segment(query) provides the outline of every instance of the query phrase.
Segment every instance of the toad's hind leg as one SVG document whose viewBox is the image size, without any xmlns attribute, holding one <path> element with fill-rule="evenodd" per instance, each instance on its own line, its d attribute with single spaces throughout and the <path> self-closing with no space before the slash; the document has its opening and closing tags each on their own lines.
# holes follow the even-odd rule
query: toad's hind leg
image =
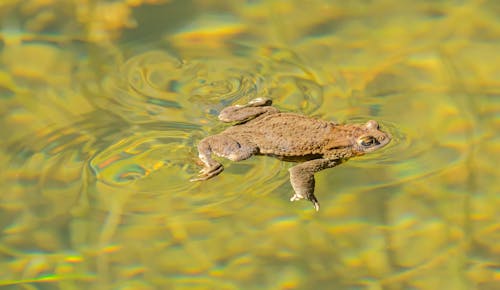
<svg viewBox="0 0 500 290">
<path fill-rule="evenodd" d="M 211 156 L 213 152 L 215 155 L 226 158 L 233 161 L 240 161 L 248 158 L 258 152 L 258 148 L 255 146 L 247 145 L 243 145 L 228 136 L 220 135 L 214 135 L 203 139 L 198 145 L 199 157 L 204 166 L 200 172 L 198 177 L 191 179 L 191 181 L 200 181 L 209 179 L 219 174 L 224 170 L 223 165 L 215 160 Z"/>
<path fill-rule="evenodd" d="M 236 105 L 224 108 L 220 113 L 218 117 L 220 121 L 227 122 L 239 122 L 248 120 L 256 117 L 263 114 L 271 114 L 280 112 L 278 109 L 271 106 L 272 102 L 269 98 L 256 98 L 244 105 Z"/>
</svg>

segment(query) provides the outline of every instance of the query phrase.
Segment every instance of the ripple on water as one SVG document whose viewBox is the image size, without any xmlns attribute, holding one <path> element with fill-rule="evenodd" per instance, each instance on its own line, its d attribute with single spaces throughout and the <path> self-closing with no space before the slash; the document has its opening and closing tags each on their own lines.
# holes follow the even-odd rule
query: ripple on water
<svg viewBox="0 0 500 290">
<path fill-rule="evenodd" d="M 171 174 L 176 177 L 164 176 L 166 180 L 162 191 L 167 191 L 173 193 L 186 190 L 189 183 L 186 183 L 186 165 L 190 151 L 186 151 L 186 147 L 192 142 L 190 136 L 197 127 L 193 125 L 180 123 L 168 122 L 144 125 L 139 127 L 132 127 L 131 133 L 115 140 L 105 148 L 92 157 L 89 164 L 98 181 L 115 186 L 126 186 L 129 184 L 145 178 L 152 174 L 156 174 L 168 167 Z"/>
<path fill-rule="evenodd" d="M 182 115 L 182 108 L 186 105 L 179 102 L 178 93 L 168 90 L 168 86 L 169 80 L 182 79 L 185 75 L 185 67 L 180 60 L 173 57 L 168 54 L 157 51 L 153 51 L 132 58 L 123 64 L 116 74 L 112 74 L 104 78 L 102 85 L 105 97 L 103 97 L 103 93 L 99 92 L 94 98 L 95 103 L 102 108 L 120 116 L 132 123 L 145 123 L 153 121 L 168 120 L 179 120 Z"/>
<path fill-rule="evenodd" d="M 95 102 L 105 109 L 112 108 L 113 112 L 134 123 L 171 120 L 183 121 L 187 119 L 196 120 L 205 115 L 203 109 L 195 105 L 196 103 L 205 104 L 216 104 L 217 110 L 241 98 L 251 98 L 261 95 L 262 77 L 255 73 L 257 63 L 241 59 L 223 60 L 182 60 L 162 51 L 151 51 L 133 57 L 126 61 L 116 74 L 108 76 L 103 82 L 103 87 L 106 92 L 106 99 L 102 101 L 102 94 L 97 97 Z"/>
<path fill-rule="evenodd" d="M 363 170 L 367 170 L 366 174 L 369 176 L 373 169 L 377 169 L 377 179 L 366 183 L 353 185 L 354 187 L 367 188 L 373 188 L 405 183 L 410 180 L 421 178 L 425 176 L 435 174 L 450 167 L 453 164 L 461 161 L 464 156 L 462 152 L 452 147 L 427 137 L 412 124 L 397 124 L 392 122 L 379 120 L 380 128 L 389 133 L 392 138 L 391 142 L 386 146 L 380 150 L 349 161 L 349 166 L 356 168 L 357 172 L 360 176 L 364 175 Z M 366 122 L 367 118 L 353 118 L 348 122 Z"/>
<path fill-rule="evenodd" d="M 214 117 L 223 107 L 237 102 L 241 103 L 257 97 L 267 96 L 275 100 L 282 109 L 312 113 L 320 107 L 323 101 L 323 91 L 314 74 L 293 54 L 276 52 L 270 55 L 263 55 L 262 61 L 257 58 L 234 57 L 219 59 L 213 58 L 209 59 L 183 60 L 163 51 L 150 51 L 133 57 L 126 61 L 117 72 L 104 78 L 102 85 L 104 92 L 97 92 L 92 100 L 100 107 L 112 112 L 133 123 L 145 123 L 153 121 L 171 121 L 200 120 L 204 117 Z"/>
<path fill-rule="evenodd" d="M 265 203 L 269 202 L 268 198 L 272 198 L 281 199 L 275 193 L 278 188 L 288 181 L 288 173 L 282 162 L 276 159 L 267 157 L 261 158 L 254 158 L 236 163 L 222 160 L 225 165 L 225 170 L 218 176 L 209 180 L 196 183 L 196 187 L 192 192 L 196 194 L 193 197 L 199 211 L 210 211 L 215 205 L 220 210 L 224 209 L 229 212 L 233 212 L 246 207 L 251 206 L 255 203 Z"/>
<path fill-rule="evenodd" d="M 4 169 L 5 179 L 5 186 L 11 190 L 5 190 L 2 196 L 2 207 L 11 209 L 10 213 L 16 213 L 16 217 L 12 221 L 11 230 L 25 226 L 36 226 L 36 223 L 67 214 L 69 210 L 77 203 L 82 191 L 82 184 L 86 179 L 85 161 L 88 155 L 84 150 L 95 140 L 92 136 L 72 127 L 58 128 L 48 126 L 36 133 L 27 135 L 20 139 L 6 144 L 10 157 Z M 17 220 L 28 223 L 22 226 Z"/>
</svg>

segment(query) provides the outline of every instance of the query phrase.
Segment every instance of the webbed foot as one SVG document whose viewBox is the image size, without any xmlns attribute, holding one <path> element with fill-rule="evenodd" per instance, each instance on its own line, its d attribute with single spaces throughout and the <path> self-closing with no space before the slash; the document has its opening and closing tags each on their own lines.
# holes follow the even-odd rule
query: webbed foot
<svg viewBox="0 0 500 290">
<path fill-rule="evenodd" d="M 201 170 L 200 171 L 198 177 L 190 179 L 190 182 L 207 180 L 221 173 L 224 169 L 223 165 L 221 164 L 216 164 L 215 166 L 211 167 L 206 167 Z"/>
<path fill-rule="evenodd" d="M 316 211 L 319 211 L 320 206 L 318 201 L 316 197 L 313 195 L 312 195 L 307 198 L 307 199 L 313 203 L 313 207 L 314 207 Z M 304 199 L 304 197 L 300 196 L 299 195 L 295 193 L 290 199 L 291 202 L 299 200 Z"/>
<path fill-rule="evenodd" d="M 268 98 L 263 98 L 261 97 L 250 100 L 247 104 L 241 105 L 235 105 L 224 108 L 220 113 L 218 117 L 220 121 L 227 122 L 236 122 L 247 121 L 258 116 L 264 114 L 268 114 L 277 113 L 280 111 L 272 106 L 272 100 Z"/>
<path fill-rule="evenodd" d="M 250 107 L 269 106 L 273 105 L 272 104 L 272 100 L 268 98 L 260 97 L 250 100 L 246 105 L 243 106 Z"/>
</svg>

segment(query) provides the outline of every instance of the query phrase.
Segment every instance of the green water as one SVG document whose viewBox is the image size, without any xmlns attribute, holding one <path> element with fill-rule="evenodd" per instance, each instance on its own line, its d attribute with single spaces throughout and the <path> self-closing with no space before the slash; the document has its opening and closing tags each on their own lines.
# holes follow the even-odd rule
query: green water
<svg viewBox="0 0 500 290">
<path fill-rule="evenodd" d="M 139 0 L 133 1 L 11 0 L 0 3 L 0 160 L 4 166 L 0 173 L 0 289 L 355 289 L 378 290 L 409 289 L 500 289 L 500 176 L 498 168 L 500 148 L 500 6 L 498 1 L 347 1 Z M 224 107 L 260 96 L 271 97 L 278 108 L 345 123 L 376 119 L 394 140 L 381 150 L 316 174 L 316 194 L 323 208 L 316 213 L 309 202 L 288 202 L 292 193 L 287 170 L 294 164 L 263 156 L 236 163 L 223 160 L 225 171 L 214 179 L 196 183 L 188 182 L 198 171 L 196 143 L 228 126 L 217 121 L 217 113 Z"/>
</svg>

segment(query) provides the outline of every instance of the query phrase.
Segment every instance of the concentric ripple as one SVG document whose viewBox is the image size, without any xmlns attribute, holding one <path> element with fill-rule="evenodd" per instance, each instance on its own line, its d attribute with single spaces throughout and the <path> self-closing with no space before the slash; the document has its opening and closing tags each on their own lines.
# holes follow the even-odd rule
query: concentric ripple
<svg viewBox="0 0 500 290">
<path fill-rule="evenodd" d="M 355 167 L 359 176 L 367 175 L 371 175 L 376 168 L 377 176 L 376 181 L 369 182 L 362 185 L 354 185 L 352 186 L 366 188 L 400 184 L 440 172 L 463 160 L 465 153 L 460 147 L 455 146 L 453 142 L 450 143 L 451 138 L 465 138 L 464 132 L 457 131 L 459 134 L 455 136 L 442 134 L 434 136 L 428 135 L 428 131 L 432 131 L 433 124 L 429 123 L 417 123 L 413 122 L 399 123 L 383 120 L 378 120 L 382 130 L 388 132 L 392 138 L 391 142 L 386 146 L 380 150 L 349 161 L 349 167 Z M 403 95 L 395 95 L 390 97 L 390 100 L 400 103 L 410 98 L 403 99 Z M 348 122 L 354 122 L 361 123 L 366 122 L 369 118 L 363 117 L 361 118 L 350 118 Z M 457 124 L 454 126 L 465 126 L 462 119 L 450 119 L 450 122 Z M 390 117 L 390 115 L 386 115 L 385 118 Z M 379 113 L 383 116 L 384 112 Z"/>
</svg>

